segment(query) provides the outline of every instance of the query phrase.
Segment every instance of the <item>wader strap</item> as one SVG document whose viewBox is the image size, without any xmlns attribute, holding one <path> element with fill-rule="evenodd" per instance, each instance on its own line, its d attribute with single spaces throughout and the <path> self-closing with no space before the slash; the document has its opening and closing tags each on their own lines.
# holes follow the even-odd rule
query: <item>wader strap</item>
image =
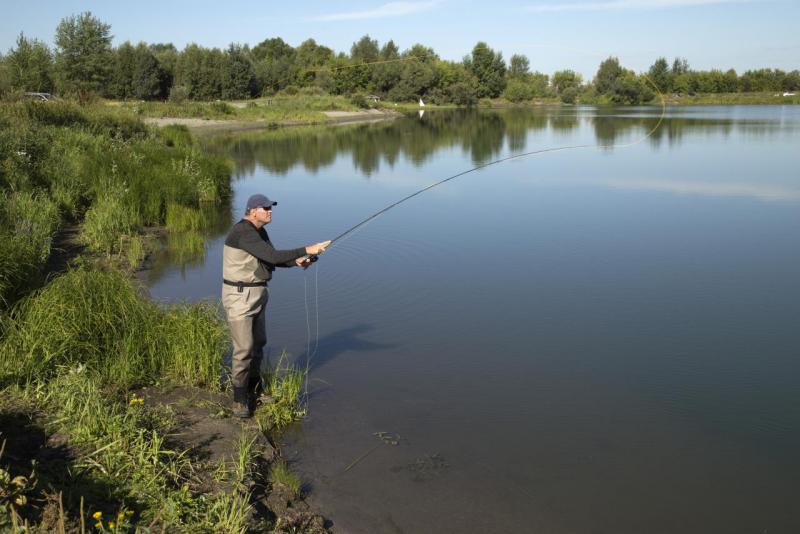
<svg viewBox="0 0 800 534">
<path fill-rule="evenodd" d="M 263 287 L 267 286 L 267 281 L 251 282 L 235 282 L 223 279 L 223 283 L 226 285 L 237 287 L 237 292 L 242 293 L 244 287 Z"/>
</svg>

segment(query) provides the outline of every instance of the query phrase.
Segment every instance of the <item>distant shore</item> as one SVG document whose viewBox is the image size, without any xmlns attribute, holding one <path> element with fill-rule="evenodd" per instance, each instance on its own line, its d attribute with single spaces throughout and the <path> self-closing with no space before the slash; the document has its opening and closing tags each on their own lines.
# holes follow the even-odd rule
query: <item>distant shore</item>
<svg viewBox="0 0 800 534">
<path fill-rule="evenodd" d="M 183 102 L 107 102 L 108 106 L 128 111 L 141 117 L 145 123 L 158 126 L 183 125 L 196 132 L 206 134 L 236 132 L 292 126 L 349 124 L 393 119 L 417 110 L 465 109 L 454 105 L 439 105 L 428 103 L 423 107 L 414 102 L 373 102 L 371 107 L 366 109 L 358 107 L 342 96 L 335 97 L 313 98 L 298 96 L 293 97 L 263 98 L 249 101 Z M 713 93 L 689 95 L 664 94 L 664 102 L 669 106 L 716 105 L 800 105 L 800 94 L 768 93 Z M 515 107 L 535 108 L 552 106 L 556 107 L 565 106 L 557 97 L 543 97 L 521 102 L 513 102 L 503 99 L 484 99 L 475 107 L 479 109 L 491 109 Z M 584 96 L 577 100 L 576 105 L 617 106 L 603 97 Z M 657 98 L 642 105 L 661 106 L 661 99 Z"/>
</svg>

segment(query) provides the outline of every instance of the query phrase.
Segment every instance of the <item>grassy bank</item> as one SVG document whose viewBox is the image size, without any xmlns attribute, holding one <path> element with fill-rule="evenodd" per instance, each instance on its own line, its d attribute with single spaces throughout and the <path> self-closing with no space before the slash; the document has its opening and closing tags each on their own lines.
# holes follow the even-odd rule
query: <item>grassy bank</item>
<svg viewBox="0 0 800 534">
<path fill-rule="evenodd" d="M 343 96 L 317 95 L 284 95 L 267 98 L 262 98 L 245 101 L 230 101 L 200 102 L 196 101 L 168 102 L 153 101 L 129 102 L 111 101 L 107 103 L 109 107 L 127 111 L 136 116 L 154 118 L 196 118 L 221 120 L 264 121 L 270 123 L 277 123 L 297 121 L 322 121 L 326 118 L 322 111 L 356 111 L 361 109 L 348 98 Z"/>
<path fill-rule="evenodd" d="M 144 254 L 147 227 L 164 226 L 169 238 L 184 243 L 211 222 L 203 216 L 205 205 L 226 201 L 230 193 L 230 168 L 225 160 L 202 153 L 184 128 L 149 129 L 128 112 L 98 106 L 83 108 L 68 104 L 0 103 L 0 391 L 0 530 L 27 532 L 122 532 L 145 531 L 192 532 L 238 532 L 271 530 L 276 524 L 258 519 L 253 503 L 254 487 L 270 485 L 266 469 L 260 469 L 255 444 L 259 427 L 271 431 L 301 416 L 298 384 L 305 378 L 292 369 L 279 369 L 269 385 L 277 401 L 260 410 L 258 424 L 247 430 L 235 424 L 241 439 L 217 462 L 202 461 L 178 439 L 182 429 L 171 406 L 152 404 L 137 393 L 143 387 L 165 387 L 172 383 L 221 392 L 227 385 L 221 362 L 228 345 L 227 329 L 214 303 L 162 307 L 146 297 L 123 268 L 137 262 Z M 46 273 L 45 266 L 61 224 L 78 224 L 86 250 L 65 273 Z"/>
</svg>

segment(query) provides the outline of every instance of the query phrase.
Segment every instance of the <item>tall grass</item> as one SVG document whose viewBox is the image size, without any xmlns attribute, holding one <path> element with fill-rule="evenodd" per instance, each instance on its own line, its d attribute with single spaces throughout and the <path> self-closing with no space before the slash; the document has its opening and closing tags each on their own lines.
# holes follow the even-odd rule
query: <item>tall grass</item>
<svg viewBox="0 0 800 534">
<path fill-rule="evenodd" d="M 220 378 L 220 358 L 227 345 L 227 332 L 214 307 L 208 304 L 162 308 L 136 291 L 131 282 L 120 271 L 78 268 L 58 277 L 42 289 L 24 299 L 12 312 L 4 338 L 0 342 L 0 381 L 21 383 L 45 380 L 77 365 L 84 365 L 96 372 L 106 384 L 120 388 L 171 378 L 189 384 L 216 387 Z"/>
<path fill-rule="evenodd" d="M 296 366 L 289 364 L 285 353 L 282 353 L 274 369 L 270 369 L 264 377 L 265 394 L 269 401 L 259 406 L 255 413 L 255 419 L 260 429 L 264 432 L 271 430 L 282 430 L 291 423 L 300 419 L 305 415 L 306 411 L 300 404 L 303 388 L 306 378 L 306 372 Z"/>
<path fill-rule="evenodd" d="M 59 212 L 56 204 L 44 195 L 38 193 L 20 192 L 4 193 L 0 192 L 0 310 L 3 309 L 29 286 L 35 283 L 42 266 L 49 256 L 53 237 L 59 224 Z"/>
<path fill-rule="evenodd" d="M 42 104 L 30 103 L 1 103 L 0 108 L 0 190 L 8 192 L 26 192 L 43 197 L 56 204 L 65 217 L 75 218 L 88 217 L 83 237 L 90 250 L 108 254 L 118 251 L 125 235 L 135 235 L 141 226 L 159 226 L 165 223 L 168 204 L 196 209 L 202 202 L 220 202 L 230 196 L 230 167 L 225 159 L 204 154 L 194 147 L 191 137 L 185 129 L 170 128 L 162 132 L 150 129 L 129 113 L 111 110 L 105 106 L 83 108 L 67 103 Z"/>
</svg>

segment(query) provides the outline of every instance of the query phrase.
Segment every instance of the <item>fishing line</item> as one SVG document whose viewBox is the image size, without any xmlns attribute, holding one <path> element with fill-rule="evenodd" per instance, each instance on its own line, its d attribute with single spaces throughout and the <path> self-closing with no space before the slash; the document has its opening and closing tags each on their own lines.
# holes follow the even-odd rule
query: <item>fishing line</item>
<svg viewBox="0 0 800 534">
<path fill-rule="evenodd" d="M 661 103 L 661 113 L 656 123 L 644 136 L 629 143 L 593 144 L 585 144 L 546 148 L 511 155 L 476 166 L 447 177 L 422 188 L 390 204 L 347 229 L 332 239 L 329 248 L 341 243 L 347 236 L 352 234 L 385 213 L 411 199 L 452 180 L 479 170 L 505 162 L 542 154 L 571 150 L 592 148 L 601 149 L 628 148 L 643 142 L 652 136 L 660 128 L 666 113 L 666 101 L 663 94 L 655 83 L 645 74 L 640 75 L 650 84 L 659 96 Z M 306 407 L 308 402 L 308 374 L 310 367 L 310 362 L 313 356 L 310 351 L 311 342 L 310 335 L 310 323 L 308 306 L 307 283 L 308 276 L 306 272 L 306 292 L 304 298 L 306 306 L 307 335 L 306 368 Z M 318 269 L 315 275 L 316 326 L 315 353 L 319 342 L 319 316 Z M 313 262 L 317 260 L 317 256 L 310 256 Z M 402 60 L 419 59 L 414 56 Z M 354 66 L 368 65 L 372 63 L 362 63 Z"/>
</svg>

